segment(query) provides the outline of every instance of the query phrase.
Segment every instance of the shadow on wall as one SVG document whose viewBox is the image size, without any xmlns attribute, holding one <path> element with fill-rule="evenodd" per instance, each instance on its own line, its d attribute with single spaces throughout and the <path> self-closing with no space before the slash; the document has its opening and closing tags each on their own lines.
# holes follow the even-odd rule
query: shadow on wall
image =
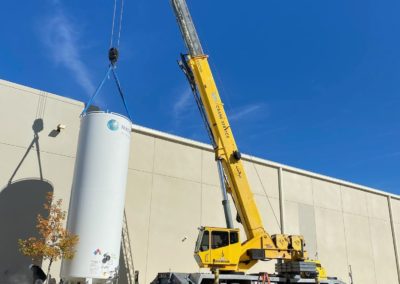
<svg viewBox="0 0 400 284">
<path fill-rule="evenodd" d="M 30 284 L 33 282 L 32 277 L 32 271 L 28 268 L 32 261 L 29 257 L 25 257 L 19 252 L 18 239 L 25 239 L 31 237 L 37 236 L 36 227 L 36 218 L 38 214 L 46 215 L 43 205 L 46 201 L 47 193 L 54 191 L 53 186 L 47 181 L 43 179 L 43 173 L 40 152 L 39 137 L 39 133 L 43 131 L 44 127 L 43 119 L 39 118 L 34 120 L 32 126 L 33 134 L 33 138 L 11 176 L 6 187 L 0 191 L 0 284 Z M 26 158 L 32 152 L 36 152 L 38 167 L 39 178 L 27 178 L 13 181 L 22 166 Z M 34 263 L 40 265 L 42 263 Z"/>
<path fill-rule="evenodd" d="M 41 181 L 43 178 L 43 173 L 42 169 L 40 153 L 39 134 L 44 128 L 44 124 L 42 119 L 38 118 L 40 119 L 35 119 L 32 126 L 32 129 L 34 133 L 33 138 L 21 160 L 14 171 L 9 180 L 9 184 L 11 184 L 14 178 L 23 164 L 26 158 L 30 152 L 31 148 L 36 147 L 36 151 L 38 163 L 38 167 Z"/>
<path fill-rule="evenodd" d="M 46 212 L 43 208 L 46 198 L 47 192 L 53 192 L 53 187 L 49 182 L 38 179 L 27 179 L 14 182 L 6 186 L 0 193 L 0 226 L 1 230 L 0 237 L 0 283 L 5 284 L 19 284 L 32 283 L 32 273 L 28 267 L 32 262 L 30 258 L 24 256 L 19 252 L 18 245 L 18 239 L 25 239 L 33 236 L 37 236 L 36 229 L 36 218 L 39 213 L 45 216 Z"/>
<path fill-rule="evenodd" d="M 118 284 L 131 284 L 131 281 L 129 280 L 128 273 L 127 269 L 128 269 L 124 259 L 124 253 L 122 247 L 122 243 L 121 246 L 120 252 L 119 269 L 119 273 Z"/>
</svg>

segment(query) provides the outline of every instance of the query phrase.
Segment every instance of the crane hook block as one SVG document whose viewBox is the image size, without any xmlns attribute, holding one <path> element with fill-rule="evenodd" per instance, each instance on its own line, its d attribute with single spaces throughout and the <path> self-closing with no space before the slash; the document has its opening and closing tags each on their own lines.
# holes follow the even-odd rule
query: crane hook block
<svg viewBox="0 0 400 284">
<path fill-rule="evenodd" d="M 112 65 L 115 65 L 119 57 L 119 52 L 117 48 L 113 47 L 109 49 L 109 53 L 108 54 L 109 60 Z"/>
</svg>

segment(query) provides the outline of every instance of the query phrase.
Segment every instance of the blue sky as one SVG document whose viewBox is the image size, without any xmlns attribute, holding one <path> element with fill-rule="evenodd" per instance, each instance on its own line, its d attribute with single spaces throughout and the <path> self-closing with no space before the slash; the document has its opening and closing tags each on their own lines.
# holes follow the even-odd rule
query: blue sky
<svg viewBox="0 0 400 284">
<path fill-rule="evenodd" d="M 271 0 L 237 1 L 188 0 L 204 49 L 210 56 L 210 61 L 240 149 L 245 153 L 399 194 L 400 190 L 400 28 L 400 1 L 294 0 L 283 1 Z M 107 53 L 110 37 L 113 1 L 39 0 L 35 1 L 5 1 L 0 12 L 1 26 L 0 78 L 86 102 L 107 69 Z M 118 71 L 134 121 L 137 124 L 208 143 L 205 131 L 184 76 L 176 65 L 179 54 L 185 50 L 168 0 L 125 0 L 125 5 Z M 124 111 L 111 80 L 104 89 L 96 103 L 113 111 Z"/>
</svg>

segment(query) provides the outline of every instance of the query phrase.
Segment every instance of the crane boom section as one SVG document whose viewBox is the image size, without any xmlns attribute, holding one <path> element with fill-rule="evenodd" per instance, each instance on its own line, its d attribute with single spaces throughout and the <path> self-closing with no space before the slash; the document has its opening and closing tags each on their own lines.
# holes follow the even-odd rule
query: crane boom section
<svg viewBox="0 0 400 284">
<path fill-rule="evenodd" d="M 207 117 L 216 145 L 215 154 L 216 152 L 216 158 L 221 160 L 225 173 L 228 178 L 228 190 L 232 196 L 240 218 L 245 230 L 247 238 L 250 239 L 260 235 L 265 234 L 261 217 L 257 207 L 241 160 L 238 156 L 238 150 L 228 119 L 209 65 L 207 56 L 203 56 L 191 57 L 188 63 L 191 68 Z"/>
<path fill-rule="evenodd" d="M 189 58 L 188 63 L 194 78 L 196 87 L 199 93 L 207 119 L 208 125 L 212 133 L 212 137 L 215 149 L 216 158 L 222 161 L 223 168 L 228 180 L 228 184 L 227 189 L 231 194 L 248 239 L 265 234 L 261 217 L 255 202 L 253 194 L 250 189 L 249 183 L 240 159 L 240 155 L 228 119 L 209 65 L 208 58 L 204 53 L 196 30 L 185 0 L 171 0 L 171 4 L 173 8 L 183 38 L 189 52 Z"/>
<path fill-rule="evenodd" d="M 205 121 L 215 152 L 216 160 L 221 162 L 226 179 L 226 188 L 231 195 L 247 237 L 246 242 L 240 243 L 237 229 L 225 228 L 201 227 L 195 251 L 195 258 L 200 267 L 221 269 L 227 271 L 246 271 L 260 260 L 276 259 L 289 260 L 303 260 L 308 256 L 304 249 L 303 236 L 274 235 L 270 236 L 264 229 L 263 223 L 247 178 L 241 158 L 221 99 L 208 61 L 208 56 L 204 54 L 202 47 L 185 0 L 170 0 L 185 43 L 190 54 L 183 57 L 180 65 L 187 77 L 193 91 L 201 113 Z"/>
</svg>

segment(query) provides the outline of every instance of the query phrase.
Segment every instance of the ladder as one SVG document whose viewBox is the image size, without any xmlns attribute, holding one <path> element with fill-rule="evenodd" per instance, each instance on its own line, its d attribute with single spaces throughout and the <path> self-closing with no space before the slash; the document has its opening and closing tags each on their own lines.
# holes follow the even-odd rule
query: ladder
<svg viewBox="0 0 400 284">
<path fill-rule="evenodd" d="M 133 261 L 131 245 L 126 215 L 125 209 L 124 211 L 123 221 L 122 236 L 122 251 L 124 259 L 124 261 L 126 269 L 128 284 L 137 284 L 136 279 Z"/>
</svg>

